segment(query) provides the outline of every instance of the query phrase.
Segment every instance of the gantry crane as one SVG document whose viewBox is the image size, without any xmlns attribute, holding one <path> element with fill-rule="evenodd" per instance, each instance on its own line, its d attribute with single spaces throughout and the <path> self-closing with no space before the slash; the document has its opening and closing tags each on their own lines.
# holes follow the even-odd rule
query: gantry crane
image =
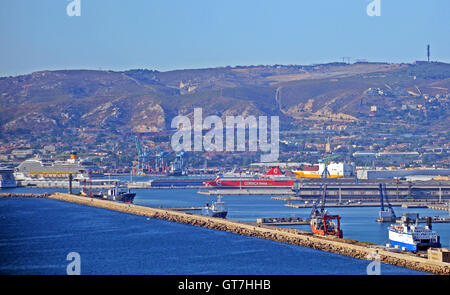
<svg viewBox="0 0 450 295">
<path fill-rule="evenodd" d="M 149 150 L 147 146 L 142 147 L 138 137 L 136 135 L 135 137 L 135 141 L 138 158 L 138 162 L 137 173 L 140 174 L 144 174 L 145 172 L 149 172 L 150 164 L 150 155 Z"/>
</svg>

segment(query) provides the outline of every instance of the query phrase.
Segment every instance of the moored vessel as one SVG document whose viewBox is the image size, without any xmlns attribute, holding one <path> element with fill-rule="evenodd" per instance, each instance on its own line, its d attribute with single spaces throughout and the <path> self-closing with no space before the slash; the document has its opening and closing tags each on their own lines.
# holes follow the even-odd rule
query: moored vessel
<svg viewBox="0 0 450 295">
<path fill-rule="evenodd" d="M 436 232 L 432 230 L 431 220 L 430 218 L 427 225 L 423 226 L 418 224 L 419 217 L 417 213 L 408 213 L 402 215 L 400 224 L 392 224 L 388 229 L 389 235 L 389 239 L 392 245 L 406 250 L 415 252 L 417 251 L 426 250 L 429 248 L 441 248 L 440 237 Z"/>
<path fill-rule="evenodd" d="M 76 153 L 72 152 L 69 159 L 65 161 L 56 161 L 51 159 L 35 158 L 26 160 L 16 167 L 14 174 L 16 180 L 23 181 L 35 181 L 58 180 L 66 180 L 71 173 L 75 180 L 89 179 L 104 176 L 100 168 L 92 162 L 86 159 L 79 159 Z"/>
<path fill-rule="evenodd" d="M 132 203 L 136 194 L 137 193 L 132 193 L 130 189 L 125 184 L 118 182 L 116 182 L 114 186 L 108 190 L 106 194 L 103 194 L 103 198 L 114 201 L 122 202 L 127 203 Z"/>
<path fill-rule="evenodd" d="M 269 170 L 266 174 L 262 175 L 251 174 L 249 175 L 220 175 L 214 180 L 205 182 L 204 185 L 206 187 L 227 188 L 234 189 L 239 189 L 246 188 L 244 189 L 255 188 L 280 189 L 292 188 L 296 180 L 286 176 L 285 176 L 278 167 Z"/>
<path fill-rule="evenodd" d="M 93 191 L 92 189 L 84 187 L 80 192 L 80 195 L 86 197 L 101 199 L 114 201 L 128 203 L 132 203 L 136 194 L 131 192 L 131 191 L 125 183 L 118 181 L 114 181 L 114 185 L 109 189 L 108 189 L 106 193 L 102 191 Z"/>
<path fill-rule="evenodd" d="M 228 211 L 228 210 L 225 204 L 222 200 L 222 198 L 219 194 L 217 201 L 213 202 L 212 205 L 206 204 L 202 209 L 202 214 L 207 216 L 223 218 L 226 218 Z"/>
<path fill-rule="evenodd" d="M 341 162 L 333 162 L 329 163 L 321 163 L 314 165 L 303 165 L 302 169 L 298 170 L 294 170 L 292 171 L 297 177 L 302 178 L 322 178 L 325 172 L 327 174 L 326 178 L 337 178 L 350 177 L 355 175 L 355 169 L 354 165 Z"/>
<path fill-rule="evenodd" d="M 340 219 L 341 219 L 339 215 L 329 215 L 327 210 L 325 210 L 326 194 L 327 185 L 325 184 L 321 190 L 321 194 L 318 199 L 314 204 L 311 211 L 310 216 L 310 224 L 312 233 L 325 236 L 329 235 L 338 237 L 339 238 L 343 238 L 343 232 L 340 227 Z M 316 207 L 320 203 L 320 210 Z"/>
</svg>

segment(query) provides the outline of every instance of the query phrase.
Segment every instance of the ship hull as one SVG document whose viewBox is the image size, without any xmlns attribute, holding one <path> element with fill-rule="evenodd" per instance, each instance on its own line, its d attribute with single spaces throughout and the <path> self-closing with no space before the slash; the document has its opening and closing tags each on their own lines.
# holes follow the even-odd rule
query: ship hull
<svg viewBox="0 0 450 295">
<path fill-rule="evenodd" d="M 427 240 L 430 242 L 420 242 L 414 240 L 412 235 L 407 233 L 398 233 L 394 231 L 390 230 L 389 233 L 389 239 L 392 245 L 400 248 L 404 248 L 409 251 L 413 251 L 424 250 L 431 247 L 436 248 L 441 248 L 441 244 L 438 237 L 434 242 L 431 237 Z"/>
<path fill-rule="evenodd" d="M 210 209 L 206 209 L 202 210 L 202 215 L 214 217 L 221 218 L 226 218 L 227 214 L 227 211 L 214 211 Z"/>
<path fill-rule="evenodd" d="M 393 246 L 397 246 L 400 248 L 404 248 L 409 251 L 413 251 L 424 250 L 428 248 L 441 248 L 441 244 L 437 242 L 438 243 L 423 243 L 411 244 L 403 242 L 392 240 L 390 240 L 390 241 Z"/>
<path fill-rule="evenodd" d="M 246 189 L 250 188 L 254 188 L 283 189 L 292 188 L 296 180 L 221 180 L 216 182 L 208 182 L 208 186 L 223 188 L 234 189 L 244 188 Z"/>
<path fill-rule="evenodd" d="M 18 185 L 14 182 L 6 182 L 0 181 L 0 188 L 16 188 L 17 186 Z"/>
<path fill-rule="evenodd" d="M 213 217 L 222 218 L 226 218 L 227 214 L 227 212 L 213 212 L 211 216 Z"/>
<path fill-rule="evenodd" d="M 324 230 L 318 229 L 317 229 L 313 226 L 311 226 L 312 233 L 315 234 L 325 236 L 335 236 L 339 238 L 343 238 L 343 234 L 342 230 L 340 230 L 337 232 L 325 232 Z"/>
<path fill-rule="evenodd" d="M 117 201 L 125 203 L 132 203 L 136 194 L 134 193 L 126 193 L 122 194 L 119 194 L 118 199 Z"/>
<path fill-rule="evenodd" d="M 108 196 L 107 199 L 109 200 L 126 203 L 132 203 L 136 194 L 134 193 L 122 193 L 116 196 Z"/>
<path fill-rule="evenodd" d="M 306 173 L 302 171 L 293 171 L 296 176 L 296 177 L 301 178 L 321 178 L 321 175 L 319 174 Z M 343 175 L 335 175 L 331 174 L 333 175 L 327 175 L 327 178 L 341 178 L 345 176 Z"/>
</svg>

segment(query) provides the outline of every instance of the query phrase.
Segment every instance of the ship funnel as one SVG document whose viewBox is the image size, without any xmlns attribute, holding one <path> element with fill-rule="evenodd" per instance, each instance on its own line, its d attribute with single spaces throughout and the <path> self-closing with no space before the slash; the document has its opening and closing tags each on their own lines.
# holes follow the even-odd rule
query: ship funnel
<svg viewBox="0 0 450 295">
<path fill-rule="evenodd" d="M 76 152 L 72 152 L 70 155 L 70 159 L 74 159 L 73 160 L 77 159 L 77 153 Z"/>
<path fill-rule="evenodd" d="M 275 167 L 271 169 L 265 174 L 268 175 L 283 175 L 283 174 L 279 168 L 277 167 Z"/>
</svg>

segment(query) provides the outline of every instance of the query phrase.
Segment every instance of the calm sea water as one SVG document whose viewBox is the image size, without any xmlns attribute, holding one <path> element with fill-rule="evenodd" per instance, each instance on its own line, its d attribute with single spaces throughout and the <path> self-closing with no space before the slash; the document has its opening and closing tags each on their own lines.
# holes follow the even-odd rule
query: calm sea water
<svg viewBox="0 0 450 295">
<path fill-rule="evenodd" d="M 366 274 L 367 261 L 276 242 L 164 221 L 91 207 L 45 199 L 24 199 L 0 198 L 0 274 L 65 274 L 67 265 L 66 257 L 69 252 L 78 252 L 81 256 L 81 274 Z M 283 202 L 272 199 L 268 196 L 223 196 L 229 208 L 229 218 L 244 221 L 253 221 L 260 217 L 293 216 L 307 216 L 310 209 L 298 209 L 285 207 Z M 332 213 L 341 214 L 345 237 L 382 244 L 387 241 L 386 224 L 375 223 L 378 208 L 331 208 Z M 152 190 L 136 190 L 135 204 L 158 207 L 200 206 L 216 197 L 197 194 L 197 190 L 185 189 Z M 408 269 L 382 264 L 381 274 L 423 274 Z M 434 228 L 440 233 L 443 246 L 449 247 L 450 224 L 435 224 Z M 1 192 L 44 192 L 65 191 L 60 189 L 38 189 L 16 188 Z M 423 209 L 416 209 L 422 215 L 445 215 L 445 212 Z M 400 213 L 404 210 L 394 208 Z M 299 228 L 308 230 L 308 226 Z"/>
</svg>

